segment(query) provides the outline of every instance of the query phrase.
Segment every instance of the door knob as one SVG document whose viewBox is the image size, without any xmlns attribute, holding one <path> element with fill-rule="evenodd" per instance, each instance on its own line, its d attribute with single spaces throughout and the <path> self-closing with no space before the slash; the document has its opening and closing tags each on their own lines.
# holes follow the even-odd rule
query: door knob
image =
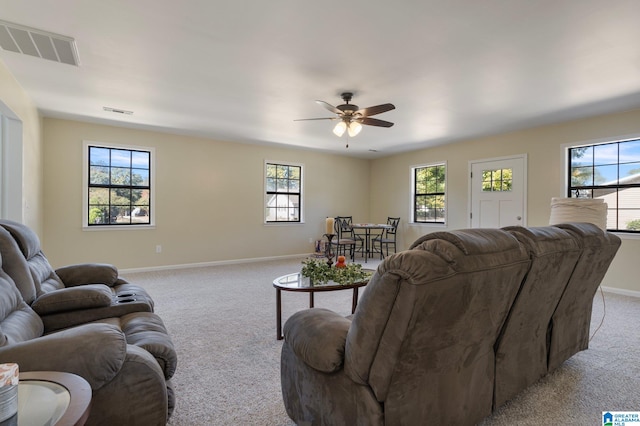
<svg viewBox="0 0 640 426">
<path fill-rule="evenodd" d="M 517 220 L 519 221 L 523 218 L 521 216 L 517 216 Z"/>
</svg>

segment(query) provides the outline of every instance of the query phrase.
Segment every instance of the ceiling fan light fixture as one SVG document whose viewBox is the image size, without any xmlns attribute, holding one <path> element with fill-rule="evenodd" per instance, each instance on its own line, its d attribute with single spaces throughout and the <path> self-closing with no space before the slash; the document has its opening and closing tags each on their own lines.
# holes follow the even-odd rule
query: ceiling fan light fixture
<svg viewBox="0 0 640 426">
<path fill-rule="evenodd" d="M 362 129 L 362 125 L 358 122 L 354 121 L 348 124 L 348 134 L 350 137 L 354 137 L 359 134 Z"/>
<path fill-rule="evenodd" d="M 339 121 L 341 122 L 337 123 L 333 130 L 333 132 L 336 136 L 341 137 L 347 129 L 347 124 L 344 122 L 346 121 Z"/>
<path fill-rule="evenodd" d="M 348 137 L 354 137 L 360 133 L 363 125 L 382 127 L 392 127 L 394 123 L 375 118 L 371 118 L 371 116 L 380 114 L 395 109 L 394 105 L 390 103 L 382 104 L 365 108 L 359 108 L 357 105 L 349 103 L 352 99 L 353 93 L 349 92 L 342 93 L 342 98 L 345 103 L 337 106 L 334 106 L 326 102 L 316 99 L 316 103 L 335 114 L 337 116 L 329 117 L 298 119 L 293 121 L 322 120 L 339 120 L 333 129 L 333 133 L 340 138 L 346 132 L 348 132 Z"/>
</svg>

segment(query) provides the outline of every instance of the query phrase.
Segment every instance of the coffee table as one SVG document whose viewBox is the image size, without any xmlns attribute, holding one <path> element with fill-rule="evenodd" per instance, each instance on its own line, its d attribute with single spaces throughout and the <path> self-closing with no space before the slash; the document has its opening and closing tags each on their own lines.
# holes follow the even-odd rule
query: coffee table
<svg viewBox="0 0 640 426">
<path fill-rule="evenodd" d="M 89 415 L 90 404 L 92 395 L 91 387 L 87 381 L 81 377 L 70 373 L 49 371 L 38 371 L 34 372 L 19 372 L 17 425 L 54 425 L 59 426 L 84 425 Z"/>
<path fill-rule="evenodd" d="M 312 284 L 308 277 L 303 277 L 301 273 L 292 273 L 277 278 L 273 281 L 273 285 L 276 289 L 276 324 L 277 340 L 283 340 L 282 330 L 281 291 L 304 292 L 309 293 L 309 307 L 314 308 L 314 292 L 331 291 L 353 289 L 352 306 L 352 314 L 354 313 L 357 305 L 358 297 L 358 289 L 367 285 L 369 280 L 360 281 L 346 284 L 341 284 L 330 281 L 319 284 Z M 370 269 L 363 269 L 366 271 L 375 272 Z"/>
</svg>

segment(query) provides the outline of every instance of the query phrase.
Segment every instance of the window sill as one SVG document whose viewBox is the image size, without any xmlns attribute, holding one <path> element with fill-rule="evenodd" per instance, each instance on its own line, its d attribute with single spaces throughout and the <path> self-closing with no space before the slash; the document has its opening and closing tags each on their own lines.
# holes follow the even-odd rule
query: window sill
<svg viewBox="0 0 640 426">
<path fill-rule="evenodd" d="M 149 225 L 117 225 L 99 226 L 101 225 L 95 226 L 83 226 L 82 229 L 84 231 L 109 231 L 113 230 L 117 231 L 128 230 L 153 230 L 157 227 L 153 224 Z"/>
<path fill-rule="evenodd" d="M 445 223 L 436 223 L 418 222 L 411 222 L 407 225 L 411 226 L 428 227 L 447 228 L 447 224 Z"/>
<path fill-rule="evenodd" d="M 607 231 L 621 238 L 621 239 L 638 240 L 640 239 L 640 233 L 631 233 L 623 232 L 611 231 Z"/>
</svg>

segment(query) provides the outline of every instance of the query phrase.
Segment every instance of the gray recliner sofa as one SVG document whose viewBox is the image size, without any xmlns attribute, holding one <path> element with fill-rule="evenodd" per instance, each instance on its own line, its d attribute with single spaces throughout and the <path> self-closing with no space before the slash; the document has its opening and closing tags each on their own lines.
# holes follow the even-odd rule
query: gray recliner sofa
<svg viewBox="0 0 640 426">
<path fill-rule="evenodd" d="M 114 265 L 94 263 L 71 265 L 55 269 L 51 266 L 42 250 L 38 236 L 32 229 L 20 223 L 7 220 L 0 220 L 0 253 L 4 259 L 5 270 L 19 287 L 24 299 L 40 316 L 48 332 L 100 319 L 123 315 L 134 312 L 153 312 L 153 300 L 142 287 L 129 283 L 118 275 L 117 269 Z"/>
<path fill-rule="evenodd" d="M 351 320 L 324 309 L 315 308 L 294 313 L 285 324 L 281 363 L 281 379 L 284 404 L 288 414 L 297 424 L 314 425 L 421 425 L 426 423 L 472 425 L 489 415 L 499 406 L 577 352 L 586 348 L 593 295 L 620 245 L 620 239 L 590 224 L 566 224 L 553 227 L 464 230 L 432 233 L 420 238 L 407 250 L 388 257 L 381 263 L 367 286 Z"/>
<path fill-rule="evenodd" d="M 53 271 L 39 248 L 38 238 L 29 237 L 26 252 L 37 255 L 28 257 L 15 241 L 12 245 L 13 234 L 6 229 L 7 221 L 0 222 L 0 336 L 0 362 L 17 362 L 21 371 L 53 370 L 78 374 L 88 381 L 92 389 L 91 410 L 87 425 L 165 425 L 176 403 L 170 379 L 177 368 L 177 356 L 169 335 L 160 317 L 151 311 L 151 299 L 141 287 L 131 285 L 118 278 L 115 268 L 108 265 L 82 265 L 72 273 Z M 119 291 L 134 292 L 145 297 L 140 305 L 116 303 Z M 44 320 L 53 312 L 56 316 L 55 327 L 46 328 Z M 27 228 L 19 226 L 22 235 L 32 232 Z M 63 281 L 70 286 L 66 287 L 60 285 Z M 135 306 L 141 306 L 141 311 L 136 311 Z M 38 304 L 43 298 L 47 303 Z"/>
</svg>

